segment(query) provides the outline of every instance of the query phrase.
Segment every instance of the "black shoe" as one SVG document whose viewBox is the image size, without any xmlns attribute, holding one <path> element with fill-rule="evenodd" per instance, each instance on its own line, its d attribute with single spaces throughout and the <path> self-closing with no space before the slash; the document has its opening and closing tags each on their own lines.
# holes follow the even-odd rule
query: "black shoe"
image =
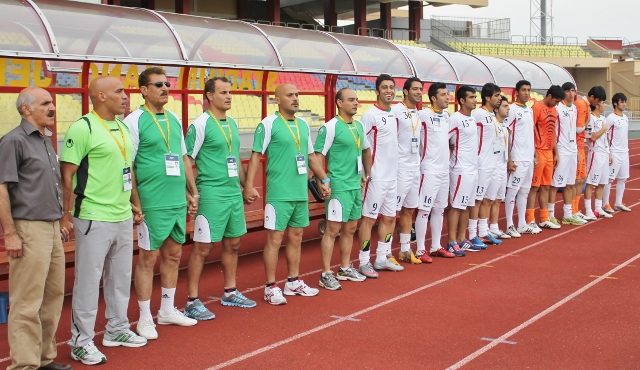
<svg viewBox="0 0 640 370">
<path fill-rule="evenodd" d="M 40 369 L 51 370 L 72 370 L 72 366 L 70 364 L 62 363 L 52 362 L 44 366 L 38 368 Z"/>
</svg>

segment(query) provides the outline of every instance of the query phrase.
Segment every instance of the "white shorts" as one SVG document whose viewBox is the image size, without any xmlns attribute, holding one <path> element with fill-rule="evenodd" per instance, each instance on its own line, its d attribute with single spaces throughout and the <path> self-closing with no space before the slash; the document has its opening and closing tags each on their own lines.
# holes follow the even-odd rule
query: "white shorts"
<svg viewBox="0 0 640 370">
<path fill-rule="evenodd" d="M 502 200 L 505 198 L 507 179 L 507 173 L 506 164 L 501 164 L 496 167 L 486 190 L 485 198 L 491 200 Z"/>
<path fill-rule="evenodd" d="M 396 199 L 397 201 L 396 208 L 399 212 L 402 208 L 408 208 L 413 209 L 418 207 L 418 201 L 420 177 L 420 171 L 404 171 L 398 174 L 397 187 L 397 194 Z"/>
<path fill-rule="evenodd" d="M 608 183 L 609 177 L 609 154 L 605 153 L 591 151 L 587 163 L 587 170 L 588 168 L 586 183 L 592 185 L 603 185 Z"/>
<path fill-rule="evenodd" d="M 618 153 L 612 152 L 612 163 L 609 167 L 609 180 L 620 179 L 629 179 L 629 153 Z"/>
<path fill-rule="evenodd" d="M 362 216 L 377 219 L 378 215 L 381 214 L 385 216 L 394 217 L 396 216 L 397 190 L 397 181 L 378 181 L 372 180 L 367 183 L 364 194 L 363 203 Z"/>
<path fill-rule="evenodd" d="M 445 209 L 448 203 L 449 181 L 449 173 L 432 174 L 428 173 L 424 173 L 420 176 L 419 195 L 419 201 L 418 208 L 422 210 L 430 210 L 432 207 Z"/>
<path fill-rule="evenodd" d="M 495 166 L 490 168 L 480 168 L 478 171 L 478 177 L 476 185 L 475 194 L 475 200 L 480 201 L 486 198 L 486 194 L 493 176 L 495 170 Z"/>
<path fill-rule="evenodd" d="M 554 170 L 552 184 L 553 187 L 560 188 L 564 187 L 568 185 L 575 185 L 576 180 L 577 164 L 577 153 L 559 153 L 559 159 L 558 164 Z"/>
<path fill-rule="evenodd" d="M 450 187 L 449 185 L 450 201 L 451 207 L 464 210 L 468 207 L 474 205 L 475 193 L 477 181 L 478 173 L 464 173 L 460 174 L 454 173 L 450 173 Z"/>
<path fill-rule="evenodd" d="M 518 189 L 522 188 L 526 189 L 530 189 L 533 175 L 534 165 L 532 161 L 515 161 L 516 170 L 508 175 L 507 188 Z"/>
</svg>

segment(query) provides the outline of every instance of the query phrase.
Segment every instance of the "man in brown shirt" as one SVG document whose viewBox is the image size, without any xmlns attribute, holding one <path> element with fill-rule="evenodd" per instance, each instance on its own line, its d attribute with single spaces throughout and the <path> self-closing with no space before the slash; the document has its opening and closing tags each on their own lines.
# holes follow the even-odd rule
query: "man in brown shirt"
<svg viewBox="0 0 640 370">
<path fill-rule="evenodd" d="M 45 89 L 28 87 L 19 94 L 16 105 L 22 119 L 20 125 L 0 139 L 0 219 L 4 235 L 5 246 L 9 257 L 9 290 L 11 306 L 8 323 L 8 337 L 10 348 L 11 364 L 7 369 L 70 369 L 70 365 L 53 362 L 57 354 L 55 337 L 63 302 L 65 270 L 64 252 L 61 237 L 68 238 L 68 231 L 60 229 L 59 221 L 62 215 L 60 170 L 56 154 L 51 144 L 49 128 L 55 124 L 55 107 L 51 96 Z"/>
</svg>

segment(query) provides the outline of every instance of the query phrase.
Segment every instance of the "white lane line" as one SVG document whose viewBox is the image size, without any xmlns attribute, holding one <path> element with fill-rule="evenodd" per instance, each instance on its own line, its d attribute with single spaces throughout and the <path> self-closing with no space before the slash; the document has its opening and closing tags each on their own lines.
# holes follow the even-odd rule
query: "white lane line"
<svg viewBox="0 0 640 370">
<path fill-rule="evenodd" d="M 306 331 L 302 332 L 236 357 L 208 368 L 207 370 L 215 370 L 224 368 L 251 358 L 324 330 L 343 322 L 357 317 L 418 293 L 425 290 L 467 274 L 483 267 L 478 265 L 445 277 L 402 294 L 378 303 L 337 319 L 315 327 Z M 602 221 L 603 219 L 599 219 L 582 226 L 578 226 L 533 243 L 529 245 L 485 262 L 484 264 L 491 264 L 501 260 L 507 258 L 511 255 L 516 254 L 546 243 L 549 241 L 560 237 Z M 634 207 L 640 204 L 640 201 L 630 206 Z M 614 269 L 616 271 L 623 267 L 620 266 Z"/>
<path fill-rule="evenodd" d="M 514 341 L 513 341 L 505 340 L 499 343 L 505 344 L 507 344 L 514 345 L 518 343 Z M 491 342 L 497 339 L 493 338 L 485 337 L 481 337 L 483 338 L 479 338 L 483 341 L 487 341 Z"/>
<path fill-rule="evenodd" d="M 587 284 L 526 321 L 506 333 L 495 339 L 488 344 L 447 368 L 447 370 L 456 370 L 467 364 L 511 337 L 554 311 L 604 280 L 611 277 L 611 275 L 640 258 L 640 253 L 639 253 L 618 266 L 608 271 L 608 272 Z"/>
</svg>

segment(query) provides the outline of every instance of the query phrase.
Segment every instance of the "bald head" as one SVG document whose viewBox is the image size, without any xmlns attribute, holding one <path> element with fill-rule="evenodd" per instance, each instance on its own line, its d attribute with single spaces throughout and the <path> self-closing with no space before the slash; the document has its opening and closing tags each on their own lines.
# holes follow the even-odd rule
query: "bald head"
<svg viewBox="0 0 640 370">
<path fill-rule="evenodd" d="M 110 119 L 116 115 L 123 114 L 128 105 L 128 97 L 124 92 L 124 88 L 120 79 L 113 77 L 98 77 L 89 83 L 89 94 L 95 111 L 105 119 L 109 118 Z"/>
<path fill-rule="evenodd" d="M 288 118 L 292 118 L 292 117 L 299 109 L 299 92 L 296 86 L 292 84 L 283 84 L 276 87 L 275 92 L 275 100 L 280 112 Z"/>
<path fill-rule="evenodd" d="M 55 123 L 55 107 L 51 96 L 48 91 L 38 87 L 27 87 L 20 92 L 16 102 L 16 107 L 21 117 L 43 130 L 44 127 L 51 126 Z"/>
</svg>

